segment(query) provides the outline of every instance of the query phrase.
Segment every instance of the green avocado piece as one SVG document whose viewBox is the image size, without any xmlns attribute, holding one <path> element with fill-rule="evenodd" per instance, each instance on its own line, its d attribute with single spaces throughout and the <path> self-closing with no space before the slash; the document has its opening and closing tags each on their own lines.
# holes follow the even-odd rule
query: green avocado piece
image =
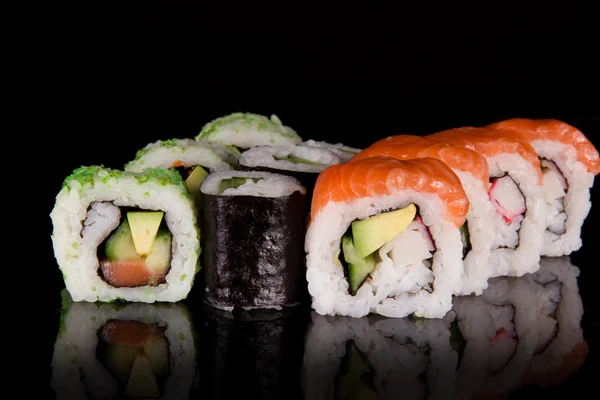
<svg viewBox="0 0 600 400">
<path fill-rule="evenodd" d="M 134 244 L 137 251 L 140 256 L 147 256 L 149 253 L 158 231 L 164 215 L 164 211 L 133 211 L 127 213 L 127 219 L 129 223 Z"/>
<path fill-rule="evenodd" d="M 201 184 L 204 180 L 209 174 L 202 166 L 198 165 L 193 170 L 187 178 L 185 182 L 190 192 L 195 196 L 199 194 L 199 189 Z"/>
<path fill-rule="evenodd" d="M 157 234 L 150 250 L 145 260 L 146 266 L 152 269 L 158 274 L 166 273 L 170 266 L 171 258 L 172 236 L 170 232 L 166 229 L 160 229 Z"/>
<path fill-rule="evenodd" d="M 106 243 L 105 250 L 105 254 L 109 261 L 119 261 L 138 260 L 139 256 L 136 250 L 128 221 L 126 219 L 109 238 Z"/>
<path fill-rule="evenodd" d="M 411 203 L 406 207 L 396 210 L 375 215 L 363 220 L 357 220 L 352 223 L 352 230 L 353 242 L 358 255 L 363 258 L 372 253 L 406 229 L 413 220 L 417 212 L 416 206 Z"/>
<path fill-rule="evenodd" d="M 219 189 L 219 193 L 221 194 L 227 189 L 231 188 L 235 189 L 244 184 L 245 184 L 248 179 L 252 180 L 255 183 L 263 179 L 261 178 L 255 178 L 237 177 L 233 177 L 228 179 L 223 179 L 220 183 Z"/>
</svg>

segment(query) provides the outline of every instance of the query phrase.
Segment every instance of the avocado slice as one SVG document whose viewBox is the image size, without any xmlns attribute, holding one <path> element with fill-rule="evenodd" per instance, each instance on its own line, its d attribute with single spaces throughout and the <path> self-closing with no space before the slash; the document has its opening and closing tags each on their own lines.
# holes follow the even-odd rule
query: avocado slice
<svg viewBox="0 0 600 400">
<path fill-rule="evenodd" d="M 151 364 L 148 357 L 145 353 L 138 353 L 133 363 L 128 381 L 125 390 L 125 396 L 142 397 L 160 397 L 160 393 L 157 381 L 153 373 Z"/>
<path fill-rule="evenodd" d="M 413 220 L 417 212 L 416 206 L 411 203 L 406 207 L 394 211 L 386 212 L 370 217 L 364 220 L 359 220 L 352 222 L 352 233 L 354 240 L 354 245 L 359 257 L 363 258 L 372 253 L 406 229 Z"/>
<path fill-rule="evenodd" d="M 109 238 L 106 243 L 105 250 L 105 254 L 109 261 L 117 261 L 136 260 L 140 258 L 136 250 L 128 221 L 126 219 Z"/>
<path fill-rule="evenodd" d="M 227 189 L 231 188 L 235 189 L 244 184 L 245 184 L 248 179 L 252 180 L 255 183 L 263 179 L 261 178 L 257 178 L 237 177 L 233 177 L 228 179 L 224 179 L 220 182 L 219 189 L 219 193 L 222 193 L 221 194 Z"/>
<path fill-rule="evenodd" d="M 164 273 L 169 269 L 171 258 L 172 236 L 170 232 L 166 229 L 162 229 L 158 231 L 151 248 L 145 260 L 146 266 L 150 268 L 159 274 Z"/>
<path fill-rule="evenodd" d="M 164 215 L 164 211 L 133 211 L 127 213 L 127 218 L 130 227 L 133 240 L 137 253 L 141 256 L 145 256 L 149 253 Z"/>
<path fill-rule="evenodd" d="M 277 160 L 281 160 L 288 161 L 294 163 L 298 163 L 316 166 L 326 166 L 326 164 L 314 162 L 315 161 L 308 160 L 291 154 L 285 157 L 273 157 Z"/>
<path fill-rule="evenodd" d="M 209 174 L 202 166 L 198 165 L 193 170 L 187 178 L 185 182 L 188 189 L 194 196 L 199 194 L 199 189 L 201 184 L 204 180 Z"/>
</svg>

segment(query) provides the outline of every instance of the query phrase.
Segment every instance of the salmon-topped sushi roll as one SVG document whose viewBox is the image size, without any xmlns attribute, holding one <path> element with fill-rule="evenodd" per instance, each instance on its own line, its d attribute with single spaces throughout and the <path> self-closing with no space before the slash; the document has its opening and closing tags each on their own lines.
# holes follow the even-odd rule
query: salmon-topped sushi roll
<svg viewBox="0 0 600 400">
<path fill-rule="evenodd" d="M 476 151 L 485 157 L 488 163 L 490 184 L 487 197 L 497 211 L 493 215 L 493 224 L 489 229 L 495 237 L 491 250 L 489 264 L 493 271 L 492 276 L 521 276 L 527 273 L 534 272 L 539 268 L 539 261 L 543 243 L 543 233 L 546 222 L 546 211 L 539 158 L 533 148 L 523 136 L 514 131 L 484 127 L 462 127 L 439 132 L 426 136 L 432 139 L 439 140 L 454 146 L 460 146 Z"/>
<path fill-rule="evenodd" d="M 461 227 L 465 222 L 469 206 L 469 201 L 458 177 L 443 161 L 429 157 L 404 161 L 386 157 L 372 157 L 329 167 L 322 172 L 317 180 L 311 205 L 311 219 L 305 239 L 308 289 L 311 296 L 313 309 L 320 314 L 360 317 L 372 313 L 393 317 L 417 316 L 429 318 L 442 318 L 451 308 L 453 294 L 460 290 L 463 273 Z"/>
<path fill-rule="evenodd" d="M 387 156 L 401 160 L 429 157 L 441 160 L 453 170 L 460 179 L 469 200 L 470 205 L 466 222 L 461 226 L 462 250 L 464 265 L 464 273 L 462 280 L 461 295 L 475 294 L 479 295 L 487 286 L 487 281 L 493 271 L 489 265 L 490 250 L 494 240 L 494 232 L 491 228 L 494 223 L 495 208 L 489 200 L 487 194 L 491 185 L 489 181 L 489 169 L 486 159 L 481 154 L 464 147 L 453 146 L 430 138 L 411 135 L 396 135 L 380 140 L 357 154 L 352 160 L 357 160 L 374 156 Z"/>
<path fill-rule="evenodd" d="M 537 120 L 516 118 L 494 123 L 491 127 L 514 130 L 524 135 L 540 157 L 547 208 L 547 225 L 544 235 L 544 243 L 542 255 L 549 256 L 568 255 L 582 246 L 581 228 L 591 208 L 590 191 L 595 177 L 600 171 L 600 157 L 596 148 L 580 130 L 566 123 L 552 119 Z"/>
</svg>

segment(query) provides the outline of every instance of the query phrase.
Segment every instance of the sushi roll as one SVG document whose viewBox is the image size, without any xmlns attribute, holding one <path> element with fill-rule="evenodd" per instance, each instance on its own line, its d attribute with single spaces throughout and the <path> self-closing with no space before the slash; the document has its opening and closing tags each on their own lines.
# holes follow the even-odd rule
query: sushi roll
<svg viewBox="0 0 600 400">
<path fill-rule="evenodd" d="M 235 308 L 278 308 L 297 305 L 304 296 L 305 280 L 305 270 L 302 258 L 305 228 L 305 212 L 306 190 L 296 179 L 284 175 L 255 171 L 223 171 L 210 174 L 203 182 L 200 188 L 203 206 L 202 227 L 202 239 L 205 288 L 204 299 L 210 306 L 231 311 Z"/>
<path fill-rule="evenodd" d="M 282 121 L 275 115 L 270 117 L 252 113 L 244 113 L 238 112 L 217 118 L 203 126 L 200 133 L 194 138 L 199 141 L 205 141 L 233 146 L 239 150 L 244 150 L 255 146 L 264 145 L 292 145 L 300 143 L 303 139 L 290 127 L 283 125 Z"/>
<path fill-rule="evenodd" d="M 493 271 L 492 276 L 521 276 L 527 273 L 534 272 L 539 268 L 539 260 L 543 245 L 543 233 L 546 223 L 546 209 L 539 158 L 529 143 L 518 132 L 482 127 L 462 127 L 435 133 L 427 137 L 456 146 L 465 147 L 478 152 L 486 158 L 489 167 L 490 185 L 488 195 L 497 212 L 493 215 L 495 222 L 489 230 L 495 232 L 495 239 L 491 249 L 489 263 Z"/>
<path fill-rule="evenodd" d="M 452 310 L 448 315 L 454 317 L 453 326 L 453 343 L 459 358 L 456 374 L 456 399 L 465 400 L 484 396 L 505 395 L 519 388 L 523 385 L 537 347 L 539 329 L 536 291 L 526 278 L 497 277 L 490 279 L 489 285 L 480 296 L 461 296 L 455 297 Z"/>
<path fill-rule="evenodd" d="M 132 172 L 142 172 L 147 169 L 156 168 L 168 169 L 172 168 L 179 172 L 191 193 L 196 197 L 199 193 L 199 187 L 204 178 L 211 172 L 231 170 L 235 167 L 240 153 L 230 146 L 221 146 L 209 143 L 205 141 L 200 142 L 192 139 L 171 139 L 167 140 L 161 140 L 148 144 L 142 149 L 137 152 L 134 159 L 125 165 L 124 170 Z"/>
<path fill-rule="evenodd" d="M 313 190 L 318 176 L 328 166 L 345 163 L 349 159 L 350 152 L 346 153 L 334 145 L 327 146 L 324 142 L 312 142 L 308 143 L 304 142 L 294 145 L 264 146 L 256 146 L 244 151 L 239 158 L 239 169 L 244 170 L 266 171 L 288 175 L 298 179 L 307 190 L 307 205 L 309 209 Z"/>
<path fill-rule="evenodd" d="M 146 398 L 179 399 L 189 397 L 197 382 L 196 332 L 193 327 L 190 313 L 184 305 L 167 303 L 159 304 L 130 303 L 122 305 L 73 302 L 68 293 L 63 291 L 60 328 L 55 341 L 51 365 L 52 370 L 51 385 L 58 399 L 82 399 L 111 400 L 117 398 Z"/>
<path fill-rule="evenodd" d="M 584 337 L 581 322 L 584 310 L 577 282 L 580 270 L 572 264 L 568 256 L 554 258 L 542 257 L 539 270 L 535 273 L 525 276 L 534 283 L 537 290 L 537 309 L 539 313 L 539 338 L 526 382 L 543 387 L 557 385 L 563 382 L 577 370 L 586 359 L 589 351 L 588 344 Z"/>
<path fill-rule="evenodd" d="M 525 136 L 540 157 L 547 210 L 547 221 L 544 237 L 543 256 L 557 256 L 568 255 L 582 246 L 581 228 L 591 208 L 590 191 L 595 177 L 600 171 L 600 157 L 597 150 L 581 131 L 572 126 L 560 121 L 551 119 L 537 120 L 516 118 L 494 123 L 491 127 L 513 130 Z"/>
<path fill-rule="evenodd" d="M 467 148 L 454 146 L 428 138 L 411 135 L 399 135 L 386 138 L 376 142 L 353 157 L 353 161 L 375 156 L 387 156 L 402 160 L 429 157 L 441 160 L 453 170 L 460 179 L 469 200 L 469 208 L 466 221 L 461 227 L 462 241 L 462 252 L 464 263 L 464 274 L 462 278 L 462 286 L 458 295 L 480 294 L 487 286 L 487 281 L 493 272 L 489 265 L 491 250 L 495 237 L 493 228 L 496 211 L 487 195 L 490 187 L 488 163 L 481 154 Z"/>
<path fill-rule="evenodd" d="M 119 300 L 151 303 L 157 301 L 175 302 L 186 298 L 192 287 L 196 274 L 199 270 L 200 234 L 195 203 L 180 175 L 175 171 L 160 169 L 152 169 L 139 173 L 129 172 L 106 168 L 102 166 L 85 166 L 74 170 L 64 181 L 50 215 L 53 226 L 52 239 L 54 253 L 68 290 L 73 300 L 93 302 L 97 301 L 108 302 Z"/>
<path fill-rule="evenodd" d="M 211 307 L 207 307 L 203 316 L 203 326 L 201 331 L 202 341 L 200 346 L 199 385 L 202 389 L 201 397 L 218 400 L 238 398 L 242 387 L 244 399 L 279 399 L 302 400 L 299 371 L 302 363 L 305 322 L 304 312 L 298 308 L 282 310 L 255 310 L 249 311 L 241 310 L 235 313 L 225 313 Z"/>
<path fill-rule="evenodd" d="M 340 316 L 330 317 L 313 312 L 305 341 L 304 359 L 302 369 L 303 398 L 319 400 L 351 399 L 390 399 L 399 397 L 411 399 L 448 399 L 450 393 L 454 393 L 455 369 L 458 361 L 456 352 L 451 347 L 450 332 L 444 320 L 414 320 L 410 318 L 384 318 L 377 316 L 354 318 Z"/>
<path fill-rule="evenodd" d="M 453 294 L 460 290 L 463 273 L 461 227 L 465 222 L 469 206 L 469 201 L 457 175 L 442 161 L 432 158 L 424 158 L 402 161 L 387 157 L 372 157 L 326 168 L 320 175 L 317 181 L 311 207 L 311 220 L 307 231 L 305 243 L 308 289 L 311 296 L 313 309 L 320 314 L 360 317 L 372 313 L 393 317 L 404 317 L 413 314 L 420 317 L 441 318 L 451 309 Z"/>
</svg>

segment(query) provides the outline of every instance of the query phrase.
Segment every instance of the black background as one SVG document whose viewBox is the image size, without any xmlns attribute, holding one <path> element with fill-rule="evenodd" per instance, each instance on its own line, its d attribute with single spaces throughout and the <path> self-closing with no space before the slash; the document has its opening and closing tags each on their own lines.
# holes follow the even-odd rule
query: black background
<svg viewBox="0 0 600 400">
<path fill-rule="evenodd" d="M 236 111 L 276 114 L 303 137 L 362 147 L 388 135 L 401 133 L 426 134 L 453 127 L 484 124 L 511 117 L 556 118 L 577 126 L 600 148 L 600 115 L 596 91 L 598 86 L 593 12 L 574 6 L 527 5 L 495 7 L 422 4 L 392 8 L 377 6 L 283 7 L 279 4 L 199 6 L 187 0 L 86 4 L 49 4 L 15 14 L 7 13 L 6 57 L 3 92 L 8 100 L 4 106 L 6 160 L 14 170 L 4 178 L 27 192 L 19 200 L 4 192 L 4 202 L 17 203 L 19 211 L 7 217 L 17 246 L 35 242 L 35 249 L 26 248 L 27 264 L 19 257 L 10 261 L 28 275 L 26 264 L 36 269 L 29 278 L 36 288 L 35 305 L 17 313 L 29 320 L 33 312 L 37 321 L 31 340 L 40 349 L 33 361 L 23 358 L 25 368 L 34 369 L 48 397 L 52 348 L 58 328 L 62 280 L 52 254 L 50 212 L 63 178 L 80 165 L 101 164 L 118 168 L 135 156 L 135 151 L 154 140 L 196 136 L 203 124 L 214 118 Z M 571 257 L 582 270 L 580 287 L 585 307 L 584 328 L 591 349 L 587 364 L 573 376 L 572 381 L 543 395 L 558 397 L 582 393 L 593 385 L 592 371 L 597 365 L 597 332 L 598 310 L 595 299 L 597 224 L 600 220 L 598 209 L 593 207 L 583 229 L 584 248 Z M 597 186 L 592 189 L 592 202 L 599 198 Z M 20 173 L 33 177 L 25 183 Z"/>
</svg>

